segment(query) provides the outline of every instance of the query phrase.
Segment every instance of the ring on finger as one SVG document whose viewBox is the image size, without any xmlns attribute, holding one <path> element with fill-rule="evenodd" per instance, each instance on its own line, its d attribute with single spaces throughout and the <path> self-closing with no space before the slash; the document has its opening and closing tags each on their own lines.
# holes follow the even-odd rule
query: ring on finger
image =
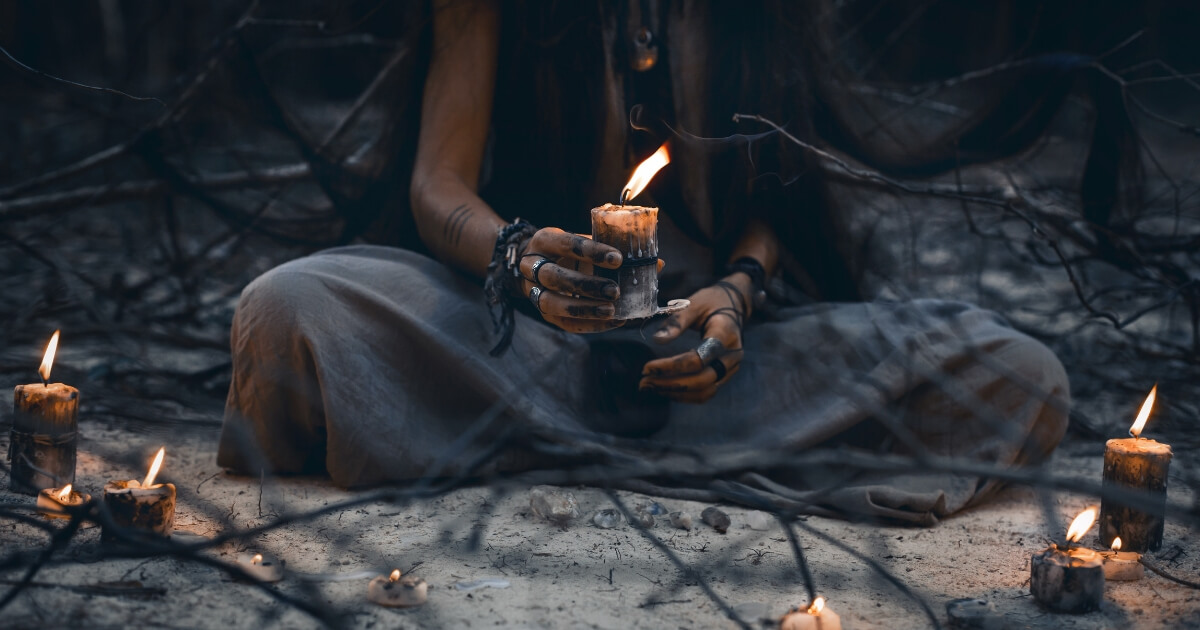
<svg viewBox="0 0 1200 630">
<path fill-rule="evenodd" d="M 529 299 L 532 304 L 539 313 L 541 312 L 540 305 L 540 298 L 543 291 L 541 287 L 535 286 L 529 290 Z"/>
<path fill-rule="evenodd" d="M 724 345 L 719 339 L 708 337 L 703 339 L 699 345 L 695 350 L 699 356 L 702 364 L 710 364 L 714 359 L 719 358 L 725 349 Z"/>
<path fill-rule="evenodd" d="M 724 380 L 727 374 L 727 369 L 723 362 L 719 358 L 712 361 L 707 365 L 713 368 L 716 373 L 716 382 L 719 383 Z"/>
<path fill-rule="evenodd" d="M 552 261 L 545 257 L 543 257 L 533 263 L 531 269 L 531 280 L 536 284 L 540 285 L 539 274 L 541 267 L 545 264 Z"/>
</svg>

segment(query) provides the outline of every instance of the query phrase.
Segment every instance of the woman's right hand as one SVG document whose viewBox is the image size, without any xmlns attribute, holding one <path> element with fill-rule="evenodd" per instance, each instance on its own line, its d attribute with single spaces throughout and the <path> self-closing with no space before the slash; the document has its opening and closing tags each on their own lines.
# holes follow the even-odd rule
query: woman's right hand
<svg viewBox="0 0 1200 630">
<path fill-rule="evenodd" d="M 617 282 L 591 274 L 596 266 L 615 270 L 622 264 L 622 255 L 616 248 L 593 241 L 587 236 L 569 233 L 557 228 L 542 228 L 531 238 L 521 256 L 519 267 L 523 280 L 521 286 L 527 300 L 535 287 L 541 290 L 535 305 L 545 320 L 568 332 L 587 333 L 607 331 L 621 326 L 625 322 L 614 319 L 614 302 L 620 294 Z M 537 265 L 543 259 L 548 261 Z"/>
</svg>

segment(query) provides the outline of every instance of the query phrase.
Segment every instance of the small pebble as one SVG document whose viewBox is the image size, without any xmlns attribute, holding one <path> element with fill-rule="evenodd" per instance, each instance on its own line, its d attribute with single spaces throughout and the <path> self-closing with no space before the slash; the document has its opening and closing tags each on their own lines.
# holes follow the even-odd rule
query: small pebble
<svg viewBox="0 0 1200 630">
<path fill-rule="evenodd" d="M 758 531 L 766 531 L 772 528 L 775 522 L 773 518 L 767 513 L 760 511 L 751 511 L 746 514 L 743 527 Z"/>
<path fill-rule="evenodd" d="M 728 515 L 716 507 L 709 507 L 702 511 L 701 516 L 701 520 L 705 523 L 711 526 L 719 533 L 725 534 L 731 522 Z"/>
<path fill-rule="evenodd" d="M 600 528 L 607 529 L 615 528 L 621 525 L 623 520 L 619 511 L 615 509 L 603 509 L 596 512 L 592 520 L 593 524 Z"/>
<path fill-rule="evenodd" d="M 693 529 L 693 520 L 690 514 L 683 512 L 673 512 L 669 514 L 669 519 L 672 526 L 680 529 L 691 530 Z"/>
<path fill-rule="evenodd" d="M 1004 616 L 999 613 L 994 603 L 984 599 L 969 598 L 952 600 L 946 604 L 947 613 L 950 627 L 962 630 L 1003 630 L 1009 627 Z"/>
<path fill-rule="evenodd" d="M 636 510 L 632 515 L 634 523 L 644 529 L 648 529 L 654 527 L 655 523 L 654 517 L 648 513 L 641 510 Z"/>
<path fill-rule="evenodd" d="M 535 515 L 560 525 L 565 525 L 580 515 L 577 502 L 573 494 L 555 488 L 545 487 L 538 487 L 530 491 L 530 507 Z"/>
<path fill-rule="evenodd" d="M 669 514 L 667 510 L 660 502 L 651 502 L 638 505 L 636 509 L 650 515 L 657 516 Z"/>
</svg>

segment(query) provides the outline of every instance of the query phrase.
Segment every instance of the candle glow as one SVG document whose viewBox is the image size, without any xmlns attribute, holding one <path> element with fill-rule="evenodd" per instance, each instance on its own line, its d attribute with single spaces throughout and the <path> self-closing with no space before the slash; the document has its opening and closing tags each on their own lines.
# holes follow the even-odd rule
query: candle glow
<svg viewBox="0 0 1200 630">
<path fill-rule="evenodd" d="M 1087 508 L 1076 517 L 1072 522 L 1068 530 L 1066 538 L 1068 542 L 1078 542 L 1094 524 L 1098 512 L 1097 507 L 1093 506 Z"/>
<path fill-rule="evenodd" d="M 72 484 L 67 484 L 56 496 L 57 500 L 61 502 L 65 502 L 69 497 L 71 493 L 72 488 Z"/>
<path fill-rule="evenodd" d="M 1114 538 L 1110 548 L 1115 552 L 1120 550 L 1122 545 L 1120 537 L 1119 536 Z"/>
<path fill-rule="evenodd" d="M 260 565 L 263 561 L 263 557 L 261 553 L 256 553 L 251 559 L 251 565 Z"/>
<path fill-rule="evenodd" d="M 1157 384 L 1155 384 L 1147 397 L 1140 410 L 1134 423 L 1130 428 L 1129 433 L 1135 438 L 1139 437 L 1147 421 L 1152 408 L 1156 399 Z"/>
<path fill-rule="evenodd" d="M 152 485 L 155 480 L 163 461 L 165 450 L 165 446 L 159 449 L 146 477 L 142 484 L 142 488 L 147 488 Z"/>
<path fill-rule="evenodd" d="M 825 607 L 825 598 L 822 596 L 817 596 L 812 602 L 807 611 L 809 615 L 819 615 Z"/>
<path fill-rule="evenodd" d="M 394 569 L 391 573 L 389 577 L 389 581 L 393 582 L 397 582 L 401 577 L 401 573 L 399 569 Z"/>
<path fill-rule="evenodd" d="M 670 157 L 666 142 L 656 152 L 637 166 L 621 194 L 621 201 L 622 205 L 639 195 L 648 185 L 657 172 L 670 162 Z"/>
<path fill-rule="evenodd" d="M 48 382 L 56 352 L 57 347 L 60 334 L 60 330 L 56 330 L 48 344 L 46 351 L 38 371 L 44 383 Z"/>
</svg>

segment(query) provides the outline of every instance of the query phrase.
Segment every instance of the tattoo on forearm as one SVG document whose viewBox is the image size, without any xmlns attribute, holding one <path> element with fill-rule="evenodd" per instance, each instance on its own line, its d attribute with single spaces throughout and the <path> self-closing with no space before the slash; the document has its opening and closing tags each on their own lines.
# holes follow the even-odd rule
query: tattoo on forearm
<svg viewBox="0 0 1200 630">
<path fill-rule="evenodd" d="M 463 204 L 454 209 L 447 219 L 443 227 L 443 237 L 446 242 L 455 246 L 459 245 L 465 226 L 469 221 L 473 215 L 469 206 Z"/>
</svg>

